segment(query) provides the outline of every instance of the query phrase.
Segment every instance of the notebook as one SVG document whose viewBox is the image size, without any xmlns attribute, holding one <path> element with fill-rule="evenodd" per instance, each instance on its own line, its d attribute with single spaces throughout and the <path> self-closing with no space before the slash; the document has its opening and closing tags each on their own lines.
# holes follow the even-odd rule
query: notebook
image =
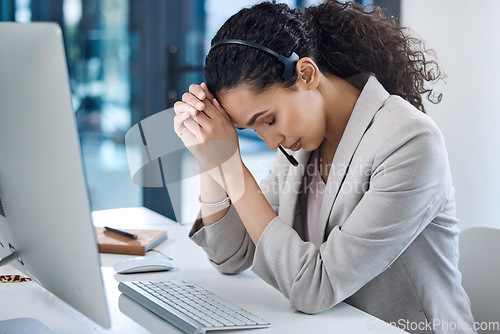
<svg viewBox="0 0 500 334">
<path fill-rule="evenodd" d="M 110 253 L 136 255 L 145 255 L 145 253 L 151 250 L 163 242 L 168 238 L 165 230 L 126 229 L 123 230 L 127 232 L 138 235 L 139 239 L 133 239 L 123 235 L 108 231 L 103 227 L 95 227 L 94 226 L 98 245 L 99 253 Z"/>
</svg>

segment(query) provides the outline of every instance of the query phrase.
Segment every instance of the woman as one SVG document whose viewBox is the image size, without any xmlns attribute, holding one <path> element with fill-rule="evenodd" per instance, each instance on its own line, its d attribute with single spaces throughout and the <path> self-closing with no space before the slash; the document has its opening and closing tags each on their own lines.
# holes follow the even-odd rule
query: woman
<svg viewBox="0 0 500 334">
<path fill-rule="evenodd" d="M 190 234 L 191 238 L 206 251 L 212 264 L 223 273 L 236 273 L 249 268 L 289 299 L 292 308 L 307 313 L 317 313 L 343 301 L 413 333 L 451 333 L 455 327 L 459 333 L 474 333 L 469 300 L 461 285 L 461 276 L 458 270 L 458 233 L 454 194 L 445 145 L 439 129 L 424 112 L 422 93 L 435 103 L 441 99 L 423 85 L 441 77 L 438 66 L 420 48 L 421 42 L 409 36 L 391 20 L 383 18 L 379 10 L 368 13 L 355 4 L 328 1 L 320 6 L 291 11 L 286 5 L 263 3 L 237 13 L 222 26 L 212 41 L 205 68 L 206 85 L 193 85 L 176 106 L 175 131 L 198 160 L 201 170 L 201 213 Z M 268 176 L 258 185 L 241 160 L 235 127 L 254 129 L 272 150 L 284 146 L 299 164 L 295 168 L 280 151 Z"/>
</svg>

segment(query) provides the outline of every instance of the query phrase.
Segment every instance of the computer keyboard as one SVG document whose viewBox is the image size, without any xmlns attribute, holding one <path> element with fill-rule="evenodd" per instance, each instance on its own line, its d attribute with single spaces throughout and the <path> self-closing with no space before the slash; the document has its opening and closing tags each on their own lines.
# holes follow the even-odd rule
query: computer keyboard
<svg viewBox="0 0 500 334">
<path fill-rule="evenodd" d="M 191 282 L 170 280 L 171 281 L 135 281 L 121 282 L 118 287 L 124 294 L 186 333 L 204 333 L 211 330 L 226 330 L 270 327 L 270 323 L 239 307 L 225 300 L 211 292 Z"/>
</svg>

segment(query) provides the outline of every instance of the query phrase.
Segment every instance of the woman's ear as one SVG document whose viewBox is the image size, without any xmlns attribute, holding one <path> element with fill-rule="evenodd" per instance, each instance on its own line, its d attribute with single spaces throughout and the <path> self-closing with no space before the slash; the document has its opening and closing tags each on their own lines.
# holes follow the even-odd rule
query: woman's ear
<svg viewBox="0 0 500 334">
<path fill-rule="evenodd" d="M 296 65 L 297 76 L 297 82 L 305 85 L 309 89 L 315 89 L 319 84 L 320 72 L 318 67 L 316 63 L 312 59 L 308 57 L 304 57 L 299 60 Z"/>
</svg>

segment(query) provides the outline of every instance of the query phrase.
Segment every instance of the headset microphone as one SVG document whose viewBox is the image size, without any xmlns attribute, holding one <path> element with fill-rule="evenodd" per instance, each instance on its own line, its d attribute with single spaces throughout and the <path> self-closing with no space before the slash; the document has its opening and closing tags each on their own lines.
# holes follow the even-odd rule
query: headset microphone
<svg viewBox="0 0 500 334">
<path fill-rule="evenodd" d="M 254 43 L 242 40 L 234 39 L 230 39 L 217 42 L 212 46 L 210 50 L 222 45 L 231 44 L 236 44 L 254 48 L 260 50 L 269 54 L 273 56 L 285 66 L 282 73 L 282 78 L 286 81 L 293 77 L 295 73 L 295 64 L 299 59 L 298 55 L 294 52 L 288 57 L 283 56 L 272 50 L 264 46 Z M 287 159 L 295 168 L 299 165 L 296 159 L 285 151 L 282 146 L 278 147 Z"/>
<path fill-rule="evenodd" d="M 295 167 L 299 166 L 298 165 L 298 163 L 296 159 L 291 155 L 286 152 L 282 146 L 279 146 L 280 151 L 282 152 L 291 164 Z"/>
</svg>

